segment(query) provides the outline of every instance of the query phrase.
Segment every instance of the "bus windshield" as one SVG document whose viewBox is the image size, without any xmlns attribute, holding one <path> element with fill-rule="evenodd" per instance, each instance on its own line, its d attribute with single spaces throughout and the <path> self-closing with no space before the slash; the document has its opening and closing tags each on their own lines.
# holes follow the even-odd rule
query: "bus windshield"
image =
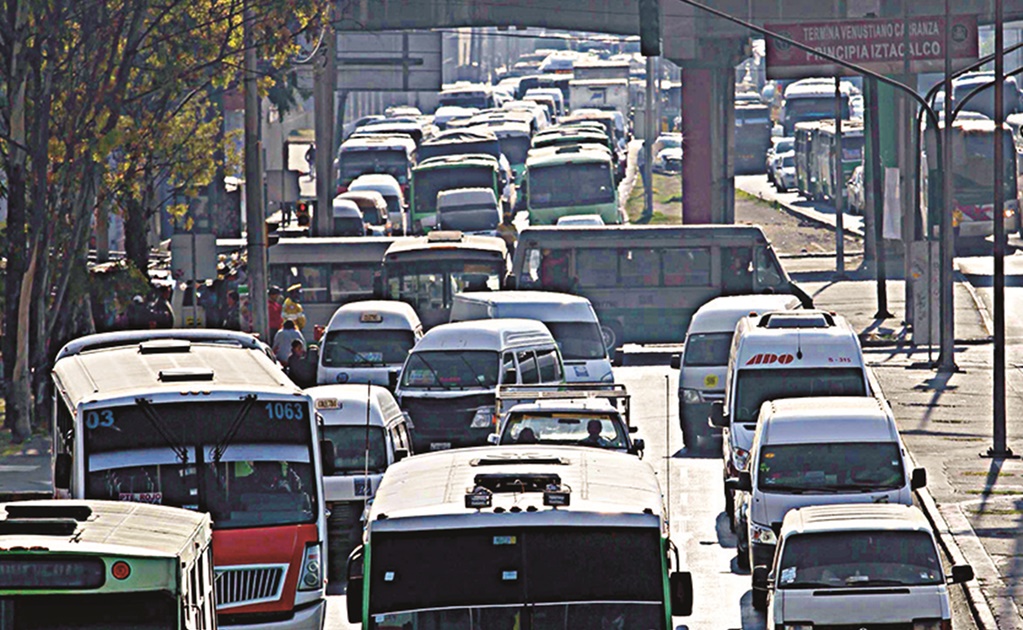
<svg viewBox="0 0 1023 630">
<path fill-rule="evenodd" d="M 894 442 L 864 442 L 860 443 L 815 443 L 768 445 L 761 448 L 758 476 L 758 489 L 767 492 L 798 492 L 861 491 L 865 489 L 895 489 L 903 486 L 905 478 L 898 444 Z"/>
<path fill-rule="evenodd" d="M 476 261 L 464 259 L 472 253 L 465 251 L 461 260 L 434 260 L 407 262 L 392 259 L 386 263 L 388 298 L 399 299 L 412 305 L 426 325 L 433 325 L 433 321 L 427 324 L 431 312 L 450 308 L 452 294 L 465 291 L 499 291 L 505 265 L 504 261 Z"/>
<path fill-rule="evenodd" d="M 528 627 L 537 628 L 612 628 L 663 629 L 665 621 L 661 541 L 657 528 L 527 528 L 529 529 L 430 531 L 374 534 L 372 546 L 373 570 L 369 587 L 369 618 L 373 628 L 438 627 L 457 629 Z M 616 576 L 613 580 L 593 582 L 592 575 Z M 522 623 L 527 615 L 533 621 L 529 626 Z"/>
<path fill-rule="evenodd" d="M 444 350 L 440 351 L 422 351 L 411 354 L 402 372 L 402 386 L 407 389 L 447 389 L 492 388 L 497 385 L 499 361 L 497 352 L 476 350 Z"/>
<path fill-rule="evenodd" d="M 315 522 L 317 512 L 308 403 L 277 400 L 256 400 L 252 401 L 149 404 L 95 408 L 85 410 L 86 498 L 156 503 L 211 513 L 215 529 L 235 528 Z"/>
<path fill-rule="evenodd" d="M 86 597 L 79 594 L 63 595 L 6 596 L 0 598 L 0 630 L 175 630 L 178 626 L 179 609 L 173 595 L 166 591 L 115 593 L 91 593 Z"/>
<path fill-rule="evenodd" d="M 530 168 L 528 178 L 529 207 L 543 208 L 615 203 L 615 193 L 610 162 L 603 163 L 569 164 Z"/>
<path fill-rule="evenodd" d="M 411 330 L 393 329 L 373 330 L 359 329 L 357 330 L 336 330 L 328 332 L 323 343 L 321 351 L 322 363 L 324 367 L 362 367 L 400 364 L 404 362 L 415 343 L 415 337 Z"/>
<path fill-rule="evenodd" d="M 993 133 L 965 133 L 963 150 L 953 158 L 953 169 L 954 195 L 956 204 L 989 205 L 994 203 L 993 183 L 994 179 L 994 146 Z M 1004 198 L 1006 202 L 1016 199 L 1015 148 L 1011 136 L 1006 133 L 1003 137 L 1003 141 L 1005 161 L 1003 182 Z"/>
<path fill-rule="evenodd" d="M 335 464 L 336 474 L 356 473 L 368 470 L 369 473 L 382 473 L 387 467 L 387 456 L 384 429 L 378 426 L 352 425 L 323 425 L 322 430 L 323 438 L 331 440 L 335 448 Z"/>
<path fill-rule="evenodd" d="M 406 152 L 398 150 L 359 150 L 357 151 L 342 151 L 340 163 L 340 181 L 345 182 L 350 182 L 361 175 L 371 173 L 383 173 L 393 175 L 403 185 L 408 179 L 409 160 Z"/>
<path fill-rule="evenodd" d="M 928 533 L 917 531 L 843 531 L 793 535 L 785 543 L 779 563 L 778 589 L 813 588 L 851 588 L 876 586 L 944 584 L 944 577 L 933 539 Z"/>
<path fill-rule="evenodd" d="M 801 121 L 812 121 L 835 117 L 835 100 L 833 96 L 826 97 L 789 99 L 784 102 L 786 124 L 794 124 Z M 849 108 L 848 99 L 842 98 L 841 114 L 843 119 L 849 119 Z"/>
<path fill-rule="evenodd" d="M 606 351 L 599 325 L 594 322 L 544 322 L 559 346 L 563 359 L 567 361 L 576 360 L 602 359 L 606 357 Z"/>
<path fill-rule="evenodd" d="M 866 396 L 866 389 L 863 371 L 859 368 L 818 368 L 746 369 L 739 370 L 736 378 L 735 401 L 735 412 L 731 422 L 750 423 L 757 422 L 762 403 L 768 400 L 817 396 Z"/>
<path fill-rule="evenodd" d="M 435 213 L 437 193 L 444 190 L 463 188 L 481 187 L 495 189 L 496 193 L 497 173 L 496 168 L 492 166 L 469 166 L 463 167 L 429 169 L 418 171 L 414 174 L 413 190 L 416 215 L 431 214 Z"/>
</svg>

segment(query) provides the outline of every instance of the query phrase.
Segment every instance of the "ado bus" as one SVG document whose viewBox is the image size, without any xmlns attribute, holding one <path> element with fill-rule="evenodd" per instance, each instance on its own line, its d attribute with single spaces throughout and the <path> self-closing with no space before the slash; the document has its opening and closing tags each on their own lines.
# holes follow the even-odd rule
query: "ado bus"
<svg viewBox="0 0 1023 630">
<path fill-rule="evenodd" d="M 323 497 L 321 447 L 329 470 L 335 461 L 329 442 L 320 447 L 311 398 L 294 385 L 268 355 L 265 344 L 250 336 L 226 331 L 124 331 L 87 336 L 69 343 L 60 352 L 51 371 L 55 388 L 54 485 L 58 494 L 78 498 L 144 502 L 185 508 L 212 515 L 218 620 L 220 625 L 291 629 L 322 629 L 326 606 L 324 575 L 326 528 Z"/>
<path fill-rule="evenodd" d="M 692 574 L 679 571 L 679 555 L 671 540 L 660 488 L 652 467 L 636 458 L 591 447 L 539 446 L 495 446 L 444 451 L 409 458 L 389 467 L 367 516 L 364 544 L 349 557 L 347 603 L 349 621 L 367 629 L 436 628 L 460 629 L 481 628 L 622 628 L 670 630 L 673 615 L 689 615 L 692 607 Z"/>
<path fill-rule="evenodd" d="M 0 506 L 7 516 L 0 521 L 0 630 L 59 628 L 73 628 L 77 630 L 207 630 L 216 628 L 210 516 L 174 508 L 128 502 L 47 500 L 9 503 Z"/>
</svg>

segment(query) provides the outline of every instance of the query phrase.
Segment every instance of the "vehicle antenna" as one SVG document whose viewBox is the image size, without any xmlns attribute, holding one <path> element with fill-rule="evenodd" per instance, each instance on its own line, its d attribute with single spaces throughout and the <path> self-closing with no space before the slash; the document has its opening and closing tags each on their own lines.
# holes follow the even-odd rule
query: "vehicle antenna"
<svg viewBox="0 0 1023 630">
<path fill-rule="evenodd" d="M 667 509 L 666 520 L 670 519 L 671 509 L 671 467 L 672 455 L 670 445 L 670 382 L 669 375 L 665 374 L 665 439 L 667 480 L 666 484 L 667 492 Z"/>
<path fill-rule="evenodd" d="M 368 467 L 370 452 L 370 408 L 372 389 L 372 384 L 367 382 L 366 417 L 365 425 L 364 460 L 363 499 L 365 504 L 371 494 L 369 486 Z"/>
<path fill-rule="evenodd" d="M 800 360 L 803 358 L 803 354 L 801 350 L 801 334 L 799 329 L 797 327 L 797 351 L 796 358 Z"/>
</svg>

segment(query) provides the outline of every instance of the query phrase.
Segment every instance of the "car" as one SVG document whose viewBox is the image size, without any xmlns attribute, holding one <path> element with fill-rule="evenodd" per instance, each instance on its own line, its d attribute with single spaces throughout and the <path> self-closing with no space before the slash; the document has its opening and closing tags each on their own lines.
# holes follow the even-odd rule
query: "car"
<svg viewBox="0 0 1023 630">
<path fill-rule="evenodd" d="M 601 216 L 596 214 L 580 214 L 578 215 L 567 215 L 558 218 L 556 225 L 561 226 L 604 226 L 605 222 Z"/>
<path fill-rule="evenodd" d="M 775 186 L 779 192 L 785 192 L 796 187 L 795 156 L 794 150 L 778 156 L 774 172 Z"/>
<path fill-rule="evenodd" d="M 651 150 L 655 156 L 663 150 L 670 148 L 681 148 L 682 144 L 682 133 L 666 133 L 658 136 L 654 142 Z"/>
<path fill-rule="evenodd" d="M 664 148 L 657 153 L 654 162 L 654 170 L 660 173 L 669 174 L 680 173 L 682 168 L 683 150 L 681 147 Z"/>
<path fill-rule="evenodd" d="M 769 180 L 774 184 L 774 169 L 777 163 L 777 156 L 794 150 L 794 138 L 790 137 L 777 137 L 772 139 L 772 145 L 767 151 L 765 157 L 767 175 Z"/>
<path fill-rule="evenodd" d="M 863 165 L 859 165 L 853 171 L 847 184 L 847 189 L 848 209 L 850 213 L 862 215 L 865 211 L 865 187 L 864 170 Z"/>
</svg>

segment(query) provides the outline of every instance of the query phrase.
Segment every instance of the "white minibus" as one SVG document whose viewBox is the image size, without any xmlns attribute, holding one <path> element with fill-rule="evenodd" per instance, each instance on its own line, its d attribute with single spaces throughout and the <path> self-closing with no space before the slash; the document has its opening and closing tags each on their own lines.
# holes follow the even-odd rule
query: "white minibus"
<svg viewBox="0 0 1023 630">
<path fill-rule="evenodd" d="M 317 367 L 317 384 L 346 383 L 370 383 L 394 389 L 401 367 L 414 345 L 423 335 L 422 325 L 414 309 L 402 301 L 368 300 L 348 303 L 337 309 L 325 329 Z"/>
</svg>

